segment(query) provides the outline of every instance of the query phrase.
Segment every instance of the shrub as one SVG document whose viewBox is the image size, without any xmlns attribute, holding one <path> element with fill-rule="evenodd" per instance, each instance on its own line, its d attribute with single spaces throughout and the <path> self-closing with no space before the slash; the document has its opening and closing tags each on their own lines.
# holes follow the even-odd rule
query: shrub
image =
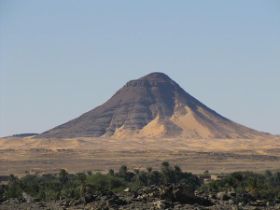
<svg viewBox="0 0 280 210">
<path fill-rule="evenodd" d="M 259 174 L 251 172 L 234 172 L 234 173 L 227 175 L 219 181 L 213 181 L 204 187 L 208 191 L 218 192 L 219 191 L 229 191 L 233 189 L 238 193 L 248 193 L 255 197 L 260 199 L 264 199 L 272 201 L 279 199 L 280 191 L 279 173 L 266 172 L 263 174 Z"/>
</svg>

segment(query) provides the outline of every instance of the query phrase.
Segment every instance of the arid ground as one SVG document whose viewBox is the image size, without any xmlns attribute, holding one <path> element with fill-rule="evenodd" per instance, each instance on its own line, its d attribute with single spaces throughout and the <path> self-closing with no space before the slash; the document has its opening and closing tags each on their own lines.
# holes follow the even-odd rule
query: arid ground
<svg viewBox="0 0 280 210">
<path fill-rule="evenodd" d="M 200 173 L 208 169 L 213 173 L 228 172 L 244 170 L 256 171 L 271 170 L 276 170 L 280 169 L 280 138 L 260 139 L 254 139 L 250 140 L 246 139 L 179 139 L 130 139 L 118 140 L 102 138 L 53 139 L 34 139 L 29 137 L 23 138 L 0 138 L 0 175 L 10 175 L 8 174 L 24 175 L 27 171 L 33 173 L 44 173 L 55 172 L 62 168 L 66 169 L 71 172 L 94 170 L 104 171 L 112 168 L 117 169 L 121 164 L 125 164 L 130 168 L 145 168 L 149 166 L 154 167 L 159 166 L 162 161 L 170 161 L 171 163 L 180 165 L 182 169 L 196 173 Z"/>
</svg>

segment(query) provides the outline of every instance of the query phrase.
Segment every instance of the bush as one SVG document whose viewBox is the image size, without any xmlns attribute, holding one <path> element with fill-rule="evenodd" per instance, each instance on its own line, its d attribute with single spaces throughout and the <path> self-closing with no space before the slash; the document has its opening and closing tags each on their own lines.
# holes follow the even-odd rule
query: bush
<svg viewBox="0 0 280 210">
<path fill-rule="evenodd" d="M 248 193 L 258 199 L 265 199 L 271 201 L 273 201 L 280 198 L 280 190 L 279 173 L 273 173 L 268 171 L 263 174 L 259 174 L 251 172 L 235 172 L 226 176 L 218 181 L 213 181 L 204 187 L 207 191 L 217 192 L 220 191 L 229 191 L 233 189 L 239 194 L 244 193 Z"/>
<path fill-rule="evenodd" d="M 105 175 L 100 173 L 98 173 L 87 177 L 87 179 L 86 183 L 92 187 L 96 191 L 101 192 L 110 191 L 108 190 L 114 191 L 118 191 L 125 188 L 126 186 L 124 178 L 122 178 L 108 174 Z"/>
<path fill-rule="evenodd" d="M 121 166 L 116 174 L 112 169 L 106 174 L 88 172 L 84 173 L 70 174 L 65 169 L 60 170 L 58 174 L 46 174 L 41 176 L 35 175 L 27 175 L 19 179 L 11 174 L 8 185 L 0 188 L 0 199 L 17 198 L 22 198 L 22 193 L 24 192 L 30 195 L 37 200 L 44 200 L 46 201 L 66 198 L 77 199 L 85 196 L 85 193 L 96 193 L 109 191 L 118 192 L 123 190 L 127 187 L 136 190 L 144 186 L 183 183 L 188 185 L 195 189 L 199 187 L 200 183 L 198 177 L 190 173 L 186 173 L 181 170 L 179 166 L 172 167 L 168 162 L 163 162 L 160 172 L 149 167 L 147 170 L 139 170 L 129 171 L 125 165 Z"/>
</svg>

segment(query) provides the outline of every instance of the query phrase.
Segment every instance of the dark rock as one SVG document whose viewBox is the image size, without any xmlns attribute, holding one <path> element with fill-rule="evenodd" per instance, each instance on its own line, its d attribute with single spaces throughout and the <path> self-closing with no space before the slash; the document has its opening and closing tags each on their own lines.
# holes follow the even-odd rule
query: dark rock
<svg viewBox="0 0 280 210">
<path fill-rule="evenodd" d="M 100 202 L 101 206 L 103 206 L 104 208 L 104 206 L 109 208 L 110 207 L 121 206 L 126 204 L 127 202 L 124 200 L 119 198 L 119 196 L 118 196 L 112 192 L 108 192 L 104 194 L 100 197 Z"/>
<path fill-rule="evenodd" d="M 230 197 L 236 197 L 236 192 L 232 191 L 231 191 L 226 194 Z"/>
<path fill-rule="evenodd" d="M 247 193 L 239 193 L 237 194 L 235 199 L 236 203 L 241 202 L 244 204 L 246 204 L 256 200 L 251 194 Z"/>
<path fill-rule="evenodd" d="M 253 206 L 256 206 L 261 207 L 266 206 L 266 201 L 262 200 L 256 200 L 256 201 L 249 203 Z"/>
<path fill-rule="evenodd" d="M 196 199 L 196 203 L 203 206 L 210 206 L 214 205 L 212 201 L 206 198 L 201 197 L 197 197 Z"/>
<path fill-rule="evenodd" d="M 159 196 L 161 199 L 168 200 L 174 200 L 173 195 L 173 188 L 170 184 L 170 186 L 163 186 L 159 188 Z"/>
<path fill-rule="evenodd" d="M 194 193 L 194 191 L 189 187 L 185 185 L 173 185 L 169 186 L 165 186 L 161 188 L 160 189 L 160 198 L 166 200 L 172 201 L 173 202 L 177 202 L 185 204 L 199 204 L 204 206 L 208 206 L 212 205 L 212 202 L 209 200 L 205 198 L 196 196 Z"/>
<path fill-rule="evenodd" d="M 191 204 L 196 203 L 197 198 L 194 194 L 194 192 L 187 187 L 185 186 L 177 186 L 173 188 L 173 197 L 174 201 L 177 201 L 181 203 L 187 203 Z"/>
<path fill-rule="evenodd" d="M 62 207 L 66 207 L 66 208 L 70 206 L 71 200 L 66 199 L 64 200 L 59 201 L 58 205 Z"/>
<path fill-rule="evenodd" d="M 46 207 L 46 203 L 42 202 L 38 202 L 38 207 L 40 208 L 42 208 Z"/>
<path fill-rule="evenodd" d="M 82 199 L 83 203 L 87 203 L 85 204 L 95 201 L 97 196 L 89 193 L 86 193 Z"/>
</svg>

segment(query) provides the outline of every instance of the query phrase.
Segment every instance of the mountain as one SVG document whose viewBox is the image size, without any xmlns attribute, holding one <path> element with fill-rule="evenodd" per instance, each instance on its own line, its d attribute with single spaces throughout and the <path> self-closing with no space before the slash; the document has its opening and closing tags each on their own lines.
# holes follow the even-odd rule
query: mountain
<svg viewBox="0 0 280 210">
<path fill-rule="evenodd" d="M 50 138 L 96 137 L 101 137 L 124 138 L 134 137 L 145 138 L 172 137 L 197 138 L 252 138 L 269 135 L 246 127 L 236 123 L 220 115 L 183 90 L 178 84 L 163 73 L 152 73 L 135 80 L 129 81 L 119 90 L 105 103 L 86 113 L 77 118 L 56 127 L 37 136 L 37 137 Z"/>
</svg>

